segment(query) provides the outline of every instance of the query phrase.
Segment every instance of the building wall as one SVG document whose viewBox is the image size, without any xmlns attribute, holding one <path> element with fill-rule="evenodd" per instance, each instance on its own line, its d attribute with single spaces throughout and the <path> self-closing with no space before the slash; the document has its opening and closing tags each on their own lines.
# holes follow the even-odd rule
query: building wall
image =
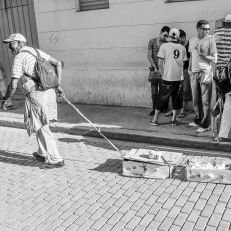
<svg viewBox="0 0 231 231">
<path fill-rule="evenodd" d="M 115 105 L 145 107 L 151 107 L 150 84 L 147 80 L 149 63 L 147 59 L 147 45 L 150 39 L 158 36 L 160 29 L 167 24 L 170 28 L 175 27 L 185 30 L 189 38 L 196 35 L 195 25 L 198 20 L 205 19 L 211 23 L 212 33 L 215 26 L 215 21 L 230 13 L 230 0 L 222 0 L 222 5 L 220 0 L 211 0 L 193 1 L 170 3 L 165 3 L 165 0 L 145 0 L 141 1 L 133 0 L 110 0 L 110 9 L 76 12 L 75 4 L 78 4 L 78 0 L 35 0 L 35 8 L 40 48 L 48 53 L 52 56 L 64 62 L 65 66 L 63 73 L 62 85 L 68 98 L 73 102 L 92 104 Z"/>
</svg>

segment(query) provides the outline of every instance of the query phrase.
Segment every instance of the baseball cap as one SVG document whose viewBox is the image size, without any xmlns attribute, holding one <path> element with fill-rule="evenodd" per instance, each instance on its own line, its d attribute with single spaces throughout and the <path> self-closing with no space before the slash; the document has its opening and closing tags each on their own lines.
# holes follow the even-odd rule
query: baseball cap
<svg viewBox="0 0 231 231">
<path fill-rule="evenodd" d="M 180 34 L 179 30 L 176 28 L 172 28 L 169 33 L 169 36 L 175 39 L 178 39 Z"/>
<path fill-rule="evenodd" d="M 11 34 L 8 39 L 7 39 L 2 42 L 7 43 L 9 43 L 13 41 L 21 41 L 26 42 L 26 38 L 22 35 L 18 33 L 14 34 Z"/>
<path fill-rule="evenodd" d="M 225 18 L 225 22 L 231 22 L 231 14 L 228 14 Z"/>
</svg>

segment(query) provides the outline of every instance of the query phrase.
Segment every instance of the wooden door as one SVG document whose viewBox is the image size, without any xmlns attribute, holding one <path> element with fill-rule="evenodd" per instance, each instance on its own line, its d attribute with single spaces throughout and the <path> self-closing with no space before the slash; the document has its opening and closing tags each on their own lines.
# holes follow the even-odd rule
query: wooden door
<svg viewBox="0 0 231 231">
<path fill-rule="evenodd" d="M 20 33 L 26 37 L 27 41 L 27 45 L 39 48 L 37 29 L 35 17 L 34 4 L 34 0 L 0 0 L 0 55 L 0 59 L 5 69 L 7 74 L 7 78 L 6 83 L 9 84 L 11 77 L 11 71 L 13 56 L 8 47 L 8 45 L 4 44 L 2 41 L 9 37 L 10 34 L 16 33 Z"/>
</svg>

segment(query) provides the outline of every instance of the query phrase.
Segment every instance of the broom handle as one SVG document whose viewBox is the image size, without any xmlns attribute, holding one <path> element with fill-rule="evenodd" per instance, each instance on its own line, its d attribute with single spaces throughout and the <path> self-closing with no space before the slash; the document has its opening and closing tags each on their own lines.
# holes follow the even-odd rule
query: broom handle
<svg viewBox="0 0 231 231">
<path fill-rule="evenodd" d="M 116 151 L 118 151 L 123 157 L 123 155 L 119 149 L 108 139 L 101 133 L 100 129 L 99 129 L 88 119 L 80 112 L 78 108 L 76 108 L 63 94 L 62 96 L 66 102 L 72 106 L 80 115 L 94 127 L 104 139 L 106 139 Z"/>
</svg>

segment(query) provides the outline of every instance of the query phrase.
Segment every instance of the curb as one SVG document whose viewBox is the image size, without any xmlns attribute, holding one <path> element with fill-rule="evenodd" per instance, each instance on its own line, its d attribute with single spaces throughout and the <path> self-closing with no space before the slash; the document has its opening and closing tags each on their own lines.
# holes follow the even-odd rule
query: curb
<svg viewBox="0 0 231 231">
<path fill-rule="evenodd" d="M 217 144 L 213 144 L 209 138 L 202 137 L 199 139 L 191 136 L 181 135 L 172 135 L 174 134 L 166 135 L 166 133 L 155 132 L 157 133 L 142 131 L 137 132 L 133 130 L 134 131 L 123 129 L 119 129 L 112 131 L 106 128 L 101 132 L 109 139 L 141 143 L 147 143 L 156 145 L 160 145 L 178 147 L 184 148 L 203 149 L 214 151 L 231 152 L 231 142 L 224 142 Z M 50 128 L 52 132 L 58 132 L 65 133 L 73 135 L 78 135 L 90 137 L 103 138 L 96 130 L 91 129 L 84 127 L 78 127 L 71 125 L 73 124 L 59 123 L 59 122 L 50 124 Z M 9 118 L 6 120 L 0 118 L 0 126 L 11 127 L 25 129 L 24 125 L 21 118 Z M 200 154 L 203 155 L 203 153 Z"/>
</svg>

